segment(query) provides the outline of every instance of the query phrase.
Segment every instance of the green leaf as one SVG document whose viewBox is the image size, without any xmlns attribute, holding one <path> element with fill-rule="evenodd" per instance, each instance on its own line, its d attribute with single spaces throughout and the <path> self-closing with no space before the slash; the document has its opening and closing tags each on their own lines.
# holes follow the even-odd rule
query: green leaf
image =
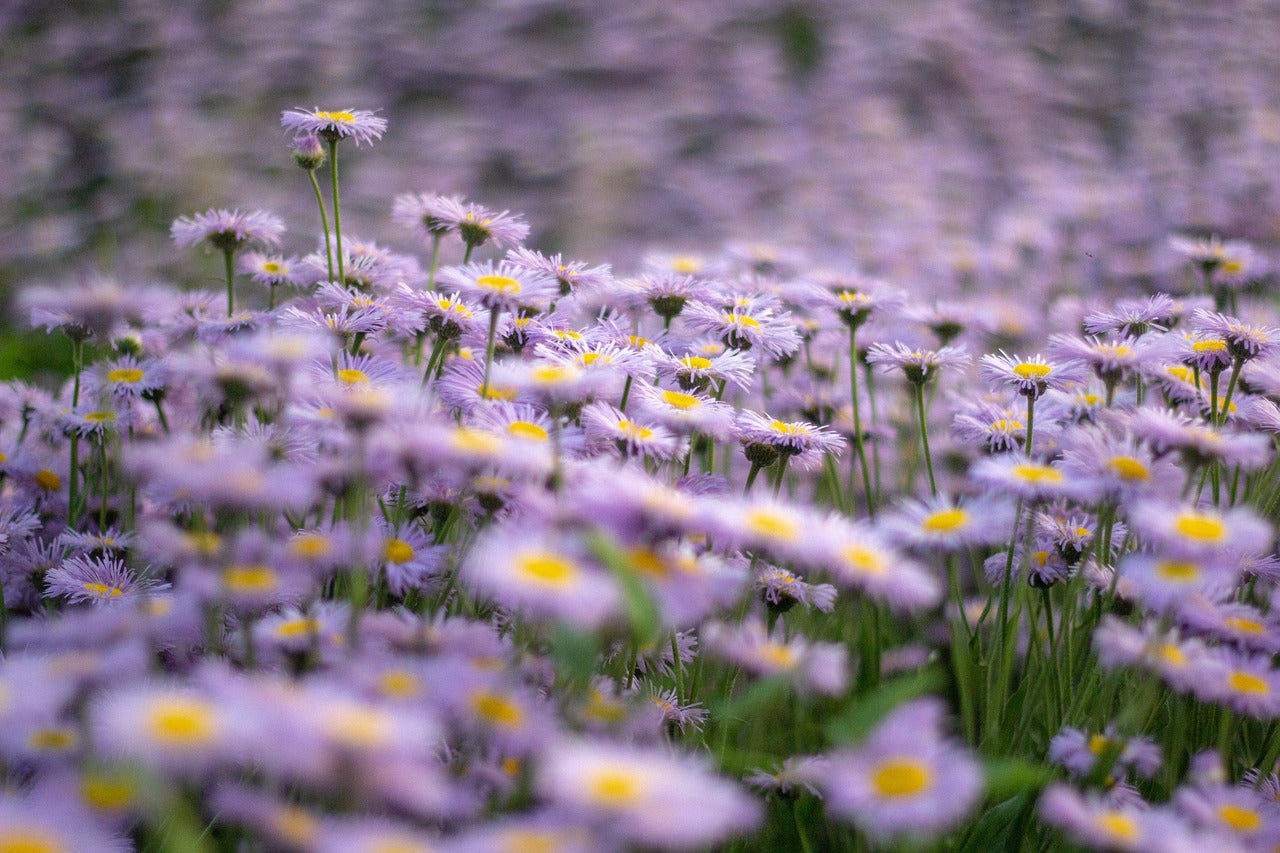
<svg viewBox="0 0 1280 853">
<path fill-rule="evenodd" d="M 661 623 L 659 611 L 652 595 L 636 573 L 627 555 L 612 537 L 602 531 L 596 530 L 588 533 L 585 537 L 586 544 L 593 556 L 608 568 L 617 580 L 622 591 L 624 608 L 635 640 L 641 647 L 655 644 L 661 636 Z"/>
<path fill-rule="evenodd" d="M 550 650 L 558 672 L 569 683 L 578 687 L 585 687 L 589 682 L 597 663 L 601 646 L 600 641 L 592 634 L 579 631 L 565 624 L 559 624 L 554 628 L 550 641 Z"/>
<path fill-rule="evenodd" d="M 1050 767 L 1023 759 L 1013 758 L 988 759 L 984 763 L 987 782 L 987 795 L 990 800 L 1000 801 L 1021 794 L 1039 791 L 1057 777 L 1056 771 Z"/>
</svg>

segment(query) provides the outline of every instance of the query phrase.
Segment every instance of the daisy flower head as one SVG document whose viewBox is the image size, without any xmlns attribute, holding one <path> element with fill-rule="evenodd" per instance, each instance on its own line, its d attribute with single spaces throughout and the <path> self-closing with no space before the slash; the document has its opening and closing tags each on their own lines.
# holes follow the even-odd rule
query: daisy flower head
<svg viewBox="0 0 1280 853">
<path fill-rule="evenodd" d="M 748 672 L 761 677 L 783 677 L 795 684 L 797 690 L 807 693 L 835 696 L 844 692 L 848 684 L 848 651 L 844 646 L 836 643 L 812 642 L 800 636 L 785 641 L 779 632 L 770 633 L 762 622 L 749 619 L 741 623 L 712 622 L 702 627 L 702 640 L 708 653 L 741 667 Z"/>
<path fill-rule="evenodd" d="M 1268 357 L 1280 350 L 1280 329 L 1272 327 L 1248 323 L 1234 317 L 1198 308 L 1192 315 L 1193 326 L 1208 340 L 1224 340 L 1231 357 L 1239 361 Z"/>
<path fill-rule="evenodd" d="M 124 836 L 108 831 L 99 816 L 91 812 L 81 800 L 58 786 L 37 787 L 27 796 L 20 798 L 11 793 L 0 794 L 0 850 L 18 853 L 73 853 L 92 850 L 96 853 L 125 853 L 134 849 L 133 843 Z"/>
<path fill-rule="evenodd" d="M 680 434 L 699 433 L 721 440 L 728 439 L 734 427 L 734 413 L 731 406 L 707 396 L 680 390 L 663 388 L 646 382 L 633 386 L 633 398 L 638 409 L 645 414 L 668 428 Z"/>
<path fill-rule="evenodd" d="M 1091 849 L 1130 853 L 1168 849 L 1162 846 L 1172 840 L 1168 831 L 1156 817 L 1155 813 L 1145 809 L 1145 804 L 1138 805 L 1115 803 L 1093 794 L 1084 794 L 1064 783 L 1056 783 L 1048 787 L 1040 797 L 1037 808 L 1040 817 L 1045 823 L 1063 829 L 1073 841 Z"/>
<path fill-rule="evenodd" d="M 979 802 L 985 785 L 979 763 L 969 751 L 943 733 L 943 711 L 938 700 L 922 699 L 898 707 L 876 726 L 864 744 L 857 748 L 833 754 L 824 770 L 823 789 L 827 806 L 832 812 L 850 820 L 873 837 L 884 839 L 913 835 L 935 836 L 960 823 Z"/>
<path fill-rule="evenodd" d="M 784 613 L 798 604 L 807 609 L 812 608 L 822 612 L 831 612 L 834 607 L 836 596 L 836 588 L 829 584 L 811 584 L 795 573 L 781 567 L 764 565 L 757 569 L 754 581 L 754 588 L 771 612 Z"/>
<path fill-rule="evenodd" d="M 963 346 L 943 346 L 937 351 L 911 347 L 899 341 L 892 344 L 875 343 L 870 346 L 866 360 L 870 364 L 877 365 L 886 373 L 900 370 L 911 384 L 923 385 L 945 368 L 961 368 L 969 363 L 970 357 Z"/>
<path fill-rule="evenodd" d="M 960 501 L 944 496 L 924 502 L 909 501 L 883 519 L 880 526 L 889 537 L 904 545 L 927 549 L 958 550 L 970 547 L 1007 541 L 1013 520 L 1012 508 L 1006 502 L 989 499 Z"/>
<path fill-rule="evenodd" d="M 1234 357 L 1229 343 L 1224 337 L 1196 332 L 1184 332 L 1175 338 L 1178 358 L 1185 364 L 1201 372 L 1211 374 L 1220 373 L 1232 364 Z"/>
<path fill-rule="evenodd" d="M 891 609 L 900 612 L 912 612 L 930 609 L 941 602 L 942 588 L 937 575 L 918 562 L 903 554 L 889 542 L 884 535 L 867 526 L 832 520 L 814 536 L 819 542 L 819 557 L 814 563 L 839 585 L 885 602 Z"/>
<path fill-rule="evenodd" d="M 256 282 L 270 288 L 295 285 L 299 284 L 298 273 L 298 262 L 296 258 L 279 255 L 270 255 L 258 252 L 246 252 L 236 261 L 240 272 L 247 274 Z"/>
<path fill-rule="evenodd" d="M 1177 559 L 1142 552 L 1131 552 L 1122 559 L 1118 568 L 1120 578 L 1117 584 L 1117 591 L 1126 598 L 1136 599 L 1154 613 L 1169 614 L 1191 598 L 1204 595 L 1216 596 L 1229 592 L 1238 580 L 1238 573 L 1220 561 Z"/>
<path fill-rule="evenodd" d="M 282 112 L 281 123 L 283 128 L 297 135 L 313 135 L 331 144 L 344 139 L 351 139 L 358 145 L 362 143 L 372 143 L 380 139 L 387 126 L 387 121 L 371 111 L 351 109 L 339 110 L 322 110 L 318 107 L 309 110 L 297 108 Z"/>
<path fill-rule="evenodd" d="M 276 215 L 260 210 L 250 211 L 211 209 L 202 213 L 178 217 L 171 226 L 171 236 L 177 247 L 189 247 L 205 243 L 218 250 L 228 252 L 236 251 L 250 244 L 269 246 L 277 245 L 284 230 L 284 223 Z"/>
<path fill-rule="evenodd" d="M 85 554 L 65 559 L 59 566 L 49 570 L 45 577 L 46 597 L 63 597 L 70 603 L 113 604 L 133 600 L 151 591 L 168 587 L 158 580 L 138 575 L 129 570 L 123 561 L 113 556 L 93 557 Z"/>
<path fill-rule="evenodd" d="M 95 743 L 111 757 L 136 760 L 143 765 L 178 774 L 197 773 L 237 758 L 247 744 L 245 725 L 249 721 L 213 698 L 210 691 L 184 686 L 155 684 L 116 690 L 101 697 L 90 709 L 89 715 Z"/>
<path fill-rule="evenodd" d="M 743 410 L 738 413 L 734 426 L 734 433 L 749 460 L 764 467 L 779 458 L 787 460 L 802 470 L 811 470 L 822 465 L 826 454 L 839 455 L 847 444 L 844 439 L 827 428 L 801 421 L 788 422 L 749 410 Z"/>
<path fill-rule="evenodd" d="M 392 220 L 403 227 L 416 231 L 429 238 L 436 238 L 457 230 L 457 224 L 465 214 L 465 200 L 460 196 L 449 196 L 431 193 L 406 193 L 397 196 L 393 201 Z"/>
<path fill-rule="evenodd" d="M 620 597 L 616 582 L 586 555 L 580 545 L 569 538 L 553 532 L 510 528 L 497 528 L 487 533 L 463 563 L 459 571 L 461 580 L 506 608 L 531 618 L 560 620 L 589 629 L 596 628 L 617 615 Z"/>
<path fill-rule="evenodd" d="M 1269 523 L 1248 507 L 1234 507 L 1223 512 L 1211 507 L 1202 507 L 1189 504 L 1171 504 L 1153 500 L 1135 504 L 1128 510 L 1132 529 L 1145 540 L 1173 556 L 1189 558 L 1211 559 L 1229 554 L 1241 556 L 1271 551 L 1274 533 Z"/>
<path fill-rule="evenodd" d="M 583 261 L 565 261 L 560 254 L 547 256 L 533 250 L 521 247 L 513 249 L 508 253 L 507 261 L 537 273 L 555 278 L 559 284 L 561 297 L 577 292 L 590 293 L 601 290 L 613 281 L 611 267 L 607 264 L 592 266 Z"/>
<path fill-rule="evenodd" d="M 440 287 L 446 291 L 455 291 L 469 301 L 489 309 L 516 312 L 523 310 L 544 311 L 549 301 L 558 295 L 559 287 L 555 279 L 504 260 L 497 263 L 487 261 L 459 267 L 452 267 L 441 270 L 438 279 Z"/>
<path fill-rule="evenodd" d="M 560 810 L 602 824 L 627 844 L 662 850 L 682 850 L 709 847 L 754 828 L 760 822 L 760 808 L 755 799 L 737 785 L 714 774 L 699 759 L 656 749 L 588 741 L 569 741 L 555 745 L 544 754 L 536 781 L 537 791 Z"/>
<path fill-rule="evenodd" d="M 1122 741 L 1111 725 L 1101 733 L 1089 733 L 1080 729 L 1065 726 L 1049 741 L 1048 760 L 1060 765 L 1077 777 L 1087 777 L 1096 764 L 1098 758 L 1105 750 Z M 1120 776 L 1121 772 L 1132 769 L 1137 775 L 1151 779 L 1163 764 L 1159 745 L 1152 739 L 1139 736 L 1133 736 L 1123 739 L 1123 746 L 1114 763 L 1112 775 Z"/>
<path fill-rule="evenodd" d="M 1174 803 L 1178 810 L 1198 826 L 1233 836 L 1253 849 L 1273 849 L 1280 844 L 1280 811 L 1276 806 L 1276 800 L 1267 796 L 1265 792 L 1256 788 L 1246 780 L 1237 785 L 1224 782 L 1205 782 L 1181 787 L 1174 793 Z"/>
<path fill-rule="evenodd" d="M 1270 654 L 1257 655 L 1226 650 L 1221 647 L 1211 654 L 1221 663 L 1220 669 L 1210 670 L 1218 677 L 1205 680 L 1197 694 L 1203 699 L 1223 705 L 1239 713 L 1259 719 L 1269 720 L 1280 717 L 1280 671 L 1272 669 Z"/>
<path fill-rule="evenodd" d="M 1066 360 L 1048 360 L 1039 354 L 1026 358 L 1008 355 L 1003 350 L 996 354 L 982 355 L 980 369 L 985 378 L 999 386 L 1010 387 L 1025 397 L 1040 398 L 1048 389 L 1063 390 L 1084 380 L 1084 373 L 1079 362 Z"/>
<path fill-rule="evenodd" d="M 1157 496 L 1171 494 L 1180 488 L 1185 474 L 1172 459 L 1156 457 L 1150 448 L 1129 434 L 1117 437 L 1100 428 L 1082 427 L 1063 434 L 1060 444 L 1064 447 L 1060 469 L 1069 480 L 1076 482 L 1093 481 L 1108 494 L 1125 499 L 1140 495 Z"/>
<path fill-rule="evenodd" d="M 663 426 L 638 422 L 609 403 L 597 402 L 582 408 L 582 423 L 587 436 L 611 445 L 622 457 L 643 456 L 658 460 L 667 460 L 676 456 L 681 447 L 681 441 Z"/>
<path fill-rule="evenodd" d="M 1083 318 L 1083 330 L 1090 335 L 1104 335 L 1119 334 L 1131 339 L 1140 339 L 1150 331 L 1165 331 L 1176 318 L 1175 302 L 1168 294 L 1158 293 L 1144 299 L 1121 300 L 1110 310 L 1094 311 Z"/>
<path fill-rule="evenodd" d="M 1218 272 L 1228 276 L 1239 276 L 1243 270 L 1247 269 L 1253 258 L 1254 252 L 1251 246 L 1244 241 L 1234 240 L 1225 241 L 1217 235 L 1211 235 L 1207 237 L 1193 237 L 1173 234 L 1169 239 L 1169 247 L 1198 267 L 1208 276 Z"/>
<path fill-rule="evenodd" d="M 801 339 L 796 325 L 787 312 L 779 315 L 768 309 L 745 309 L 734 306 L 723 308 L 695 300 L 688 305 L 684 315 L 691 328 L 722 340 L 729 347 L 736 350 L 760 349 L 773 359 L 784 359 L 799 350 Z"/>
<path fill-rule="evenodd" d="M 1069 479 L 1063 471 L 1059 463 L 1044 463 L 1019 452 L 981 458 L 973 466 L 969 474 L 974 482 L 995 494 L 1013 495 L 1028 501 L 1045 501 L 1057 498 L 1087 498 L 1097 489 L 1090 482 Z"/>
<path fill-rule="evenodd" d="M 1106 340 L 1095 337 L 1085 339 L 1063 335 L 1053 335 L 1050 339 L 1050 351 L 1055 357 L 1089 366 L 1100 380 L 1110 388 L 1126 377 L 1147 370 L 1158 360 L 1170 352 L 1164 337 L 1153 337 L 1138 339 L 1114 339 Z"/>
<path fill-rule="evenodd" d="M 318 136 L 313 133 L 303 133 L 294 137 L 290 143 L 290 153 L 296 163 L 300 168 L 310 171 L 314 171 L 322 166 L 327 158 L 326 152 Z"/>
<path fill-rule="evenodd" d="M 655 361 L 656 371 L 660 377 L 673 379 L 683 391 L 706 392 L 714 383 L 733 385 L 743 390 L 749 390 L 756 363 L 752 356 L 742 351 L 730 350 L 720 346 L 713 352 L 697 346 L 688 349 L 684 355 L 677 355 L 652 347 L 645 349 Z"/>
<path fill-rule="evenodd" d="M 1167 630 L 1153 621 L 1145 623 L 1139 628 L 1130 625 L 1118 617 L 1106 614 L 1095 630 L 1092 641 L 1102 668 L 1133 667 L 1155 674 L 1177 693 L 1185 693 L 1201 689 L 1206 682 L 1212 684 L 1222 680 L 1222 663 L 1211 655 L 1205 643 L 1198 639 L 1182 639 L 1176 630 Z"/>
<path fill-rule="evenodd" d="M 825 286 L 823 292 L 828 298 L 821 300 L 823 304 L 835 310 L 845 325 L 856 330 L 874 315 L 902 307 L 905 303 L 905 295 L 886 283 L 860 276 L 840 276 L 821 283 Z"/>
</svg>

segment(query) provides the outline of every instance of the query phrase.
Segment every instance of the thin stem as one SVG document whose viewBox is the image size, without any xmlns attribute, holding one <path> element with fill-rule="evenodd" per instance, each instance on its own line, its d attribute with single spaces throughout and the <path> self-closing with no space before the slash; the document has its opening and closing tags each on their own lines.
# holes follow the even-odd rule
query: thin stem
<svg viewBox="0 0 1280 853">
<path fill-rule="evenodd" d="M 1025 453 L 1030 457 L 1033 452 L 1034 408 L 1036 398 L 1034 395 L 1027 395 L 1027 404 Z"/>
<path fill-rule="evenodd" d="M 928 439 L 927 423 L 924 402 L 924 388 L 923 383 L 914 383 L 915 399 L 925 460 L 932 496 L 937 498 L 938 492 L 931 458 L 931 454 Z"/>
<path fill-rule="evenodd" d="M 485 361 L 481 394 L 482 399 L 488 399 L 489 377 L 494 353 L 496 332 L 500 309 L 496 306 L 490 310 L 490 319 L 487 336 Z"/>
<path fill-rule="evenodd" d="M 327 267 L 329 280 L 333 282 L 333 255 L 331 245 L 331 240 L 326 209 L 323 198 L 314 169 L 308 169 L 307 173 L 314 192 L 319 209 L 324 236 Z"/>
<path fill-rule="evenodd" d="M 227 316 L 231 317 L 234 311 L 234 275 L 233 260 L 234 250 L 229 248 L 223 250 L 227 291 Z"/>
<path fill-rule="evenodd" d="M 77 473 L 79 462 L 79 433 L 73 432 L 70 438 L 70 461 L 68 489 L 68 526 L 73 529 L 78 519 L 77 507 L 78 501 L 78 482 Z M 73 410 L 78 407 L 83 366 L 83 341 L 73 339 L 72 348 L 74 376 L 73 387 Z"/>
<path fill-rule="evenodd" d="M 775 498 L 779 495 L 785 476 L 787 467 L 790 457 L 788 453 L 783 453 L 777 464 L 778 469 L 776 473 L 776 477 L 773 488 L 773 495 Z"/>
<path fill-rule="evenodd" d="M 100 492 L 99 531 L 105 531 L 108 508 L 109 493 L 108 488 L 108 469 L 106 447 L 106 437 L 105 433 L 99 436 L 98 444 L 100 472 Z"/>
<path fill-rule="evenodd" d="M 864 444 L 861 422 L 858 388 L 858 372 L 856 338 L 856 329 L 850 325 L 849 336 L 849 357 L 852 409 L 854 430 L 854 441 L 858 466 L 861 470 L 868 515 L 874 517 L 874 502 L 871 481 L 871 473 L 868 467 Z M 854 485 L 851 481 L 850 487 L 852 493 Z"/>
<path fill-rule="evenodd" d="M 1244 362 L 1244 358 L 1236 358 L 1233 364 L 1224 398 L 1219 413 L 1219 419 L 1216 425 L 1220 425 L 1225 424 L 1230 408 L 1232 397 Z"/>
<path fill-rule="evenodd" d="M 432 237 L 432 245 L 429 264 L 429 271 L 427 283 L 427 290 L 433 290 L 439 261 L 439 251 L 441 242 L 444 232 L 440 231 L 434 231 Z"/>
<path fill-rule="evenodd" d="M 758 463 L 752 462 L 744 487 L 743 494 L 745 495 L 749 493 L 762 466 Z"/>
<path fill-rule="evenodd" d="M 344 259 L 342 245 L 339 187 L 339 174 L 337 154 L 337 138 L 329 139 L 329 147 L 333 205 L 334 209 L 334 235 L 336 243 L 336 260 L 339 282 L 345 284 Z"/>
</svg>

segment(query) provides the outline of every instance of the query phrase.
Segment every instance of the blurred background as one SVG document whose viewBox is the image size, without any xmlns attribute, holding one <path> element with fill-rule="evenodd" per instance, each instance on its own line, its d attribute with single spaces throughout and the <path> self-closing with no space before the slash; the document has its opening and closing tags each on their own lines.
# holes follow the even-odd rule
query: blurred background
<svg viewBox="0 0 1280 853">
<path fill-rule="evenodd" d="M 889 277 L 976 281 L 1009 273 L 1029 251 L 1068 264 L 1086 285 L 1155 280 L 1173 267 L 1165 240 L 1172 229 L 1197 228 L 1268 244 L 1280 231 L 1280 3 L 1261 0 L 807 0 L 803 2 L 627 0 L 189 0 L 4 0 L 0 10 L 0 288 L 103 270 L 127 280 L 189 277 L 194 260 L 170 247 L 166 233 L 173 216 L 219 206 L 272 209 L 290 223 L 287 252 L 313 250 L 318 227 L 305 175 L 292 164 L 278 115 L 289 107 L 378 109 L 390 125 L 381 144 L 344 151 L 344 231 L 400 248 L 419 248 L 388 219 L 392 197 L 406 191 L 445 191 L 526 214 L 533 228 L 532 246 L 626 269 L 648 249 L 711 250 L 735 239 L 805 247 L 859 263 Z"/>
</svg>

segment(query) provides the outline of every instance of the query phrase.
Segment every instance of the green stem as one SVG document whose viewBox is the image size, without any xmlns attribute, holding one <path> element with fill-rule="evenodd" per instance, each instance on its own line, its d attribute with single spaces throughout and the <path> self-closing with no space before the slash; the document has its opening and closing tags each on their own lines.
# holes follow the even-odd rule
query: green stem
<svg viewBox="0 0 1280 853">
<path fill-rule="evenodd" d="M 1032 456 L 1033 450 L 1034 409 L 1036 397 L 1028 394 L 1027 399 L 1026 434 L 1025 451 L 1028 456 Z"/>
<path fill-rule="evenodd" d="M 854 441 L 858 466 L 861 470 L 868 515 L 874 518 L 874 505 L 870 471 L 867 463 L 861 421 L 858 388 L 858 372 L 856 338 L 856 329 L 850 325 L 849 337 L 850 375 L 852 407 L 854 430 Z M 850 488 L 851 494 L 855 486 L 851 481 Z"/>
<path fill-rule="evenodd" d="M 743 492 L 744 495 L 748 494 L 750 491 L 762 466 L 758 463 L 752 462 L 745 484 Z"/>
<path fill-rule="evenodd" d="M 773 495 L 775 498 L 779 495 L 785 476 L 788 463 L 790 458 L 789 454 L 783 453 L 777 464 L 777 469 L 773 489 Z"/>
<path fill-rule="evenodd" d="M 105 531 L 108 508 L 108 469 L 106 447 L 106 437 L 105 433 L 99 436 L 98 444 L 100 472 L 100 497 L 99 520 L 99 532 Z"/>
<path fill-rule="evenodd" d="M 919 423 L 924 455 L 932 496 L 937 498 L 938 492 L 931 458 L 924 402 L 924 388 L 923 383 L 914 383 L 914 387 L 916 407 Z"/>
<path fill-rule="evenodd" d="M 432 237 L 432 245 L 429 266 L 429 271 L 426 290 L 434 290 L 435 279 L 438 268 L 439 258 L 439 251 L 441 242 L 444 232 L 440 231 L 434 231 Z"/>
<path fill-rule="evenodd" d="M 332 196 L 334 211 L 334 236 L 336 243 L 336 261 L 338 273 L 338 281 L 345 285 L 346 281 L 345 276 L 341 228 L 339 186 L 339 172 L 337 154 L 337 138 L 329 139 L 329 146 L 332 192 Z"/>
<path fill-rule="evenodd" d="M 1232 397 L 1244 362 L 1244 358 L 1236 358 L 1231 371 L 1228 384 L 1219 414 L 1219 420 L 1215 423 L 1219 425 L 1225 424 L 1229 413 Z"/>
<path fill-rule="evenodd" d="M 68 528 L 74 528 L 78 518 L 77 510 L 78 498 L 78 482 L 77 473 L 79 461 L 79 437 L 78 433 L 73 432 L 70 438 L 70 463 L 68 489 Z M 83 341 L 72 340 L 72 350 L 74 375 L 73 388 L 73 410 L 78 407 L 83 366 Z"/>
<path fill-rule="evenodd" d="M 488 330 L 481 396 L 482 400 L 488 400 L 489 379 L 495 346 L 496 330 L 501 309 L 496 306 L 491 309 Z"/>
<path fill-rule="evenodd" d="M 233 263 L 234 249 L 223 249 L 227 292 L 227 316 L 231 317 L 234 311 L 234 270 Z"/>
<path fill-rule="evenodd" d="M 331 245 L 331 239 L 326 209 L 323 198 L 314 169 L 308 169 L 307 173 L 314 192 L 319 209 L 324 237 L 326 258 L 329 281 L 333 281 L 333 255 Z"/>
</svg>

